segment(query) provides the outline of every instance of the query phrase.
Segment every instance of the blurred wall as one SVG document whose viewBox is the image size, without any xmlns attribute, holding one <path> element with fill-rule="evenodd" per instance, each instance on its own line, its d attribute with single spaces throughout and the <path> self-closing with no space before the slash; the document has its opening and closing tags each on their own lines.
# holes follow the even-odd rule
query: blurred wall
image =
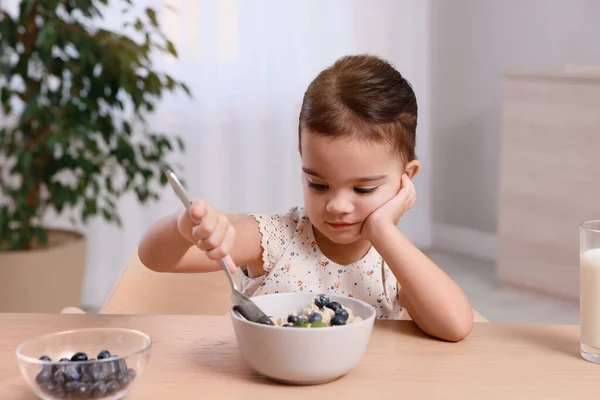
<svg viewBox="0 0 600 400">
<path fill-rule="evenodd" d="M 491 1 L 469 0 L 433 0 L 431 4 L 431 131 L 433 170 L 432 185 L 432 200 L 433 236 L 436 245 L 491 259 L 495 257 L 496 247 L 495 243 L 500 131 L 502 74 L 507 71 L 522 70 L 560 70 L 568 63 L 600 65 L 600 22 L 600 2 L 595 0 L 497 0 Z"/>
</svg>

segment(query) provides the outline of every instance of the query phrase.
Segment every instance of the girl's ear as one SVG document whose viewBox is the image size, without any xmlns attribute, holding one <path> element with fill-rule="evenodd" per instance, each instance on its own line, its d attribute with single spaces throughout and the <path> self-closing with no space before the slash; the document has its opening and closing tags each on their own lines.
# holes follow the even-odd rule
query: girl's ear
<svg viewBox="0 0 600 400">
<path fill-rule="evenodd" d="M 420 163 L 418 160 L 414 160 L 406 164 L 404 171 L 411 180 L 416 176 L 420 169 Z"/>
</svg>

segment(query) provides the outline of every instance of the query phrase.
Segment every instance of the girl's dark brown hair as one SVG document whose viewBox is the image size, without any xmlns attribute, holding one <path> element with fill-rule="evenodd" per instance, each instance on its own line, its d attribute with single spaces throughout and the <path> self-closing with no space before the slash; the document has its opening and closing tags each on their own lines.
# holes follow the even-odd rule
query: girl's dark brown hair
<svg viewBox="0 0 600 400">
<path fill-rule="evenodd" d="M 311 82 L 304 95 L 299 120 L 299 149 L 301 153 L 301 138 L 303 131 L 335 138 L 352 137 L 371 142 L 389 142 L 405 164 L 415 159 L 415 140 L 418 110 L 415 94 L 410 84 L 392 65 L 378 57 L 370 55 L 343 56 L 331 66 L 323 71 Z"/>
</svg>

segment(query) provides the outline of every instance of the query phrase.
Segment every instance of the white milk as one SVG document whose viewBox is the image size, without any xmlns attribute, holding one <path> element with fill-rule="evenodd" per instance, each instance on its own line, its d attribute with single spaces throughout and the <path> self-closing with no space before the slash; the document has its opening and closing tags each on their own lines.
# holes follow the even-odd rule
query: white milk
<svg viewBox="0 0 600 400">
<path fill-rule="evenodd" d="M 594 248 L 586 251 L 580 255 L 580 318 L 581 342 L 586 345 L 600 350 L 600 248 Z"/>
</svg>

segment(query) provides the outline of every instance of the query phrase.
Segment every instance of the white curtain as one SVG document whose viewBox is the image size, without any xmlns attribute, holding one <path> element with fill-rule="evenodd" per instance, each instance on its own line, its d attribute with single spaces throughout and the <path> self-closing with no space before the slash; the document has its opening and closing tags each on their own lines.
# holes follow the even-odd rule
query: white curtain
<svg viewBox="0 0 600 400">
<path fill-rule="evenodd" d="M 183 136 L 189 150 L 178 160 L 186 167 L 182 175 L 188 183 L 191 197 L 204 197 L 216 207 L 225 212 L 264 211 L 282 212 L 302 202 L 299 157 L 297 153 L 297 118 L 304 90 L 318 72 L 344 54 L 369 52 L 390 60 L 411 82 L 416 91 L 420 107 L 417 153 L 424 165 L 423 171 L 416 181 L 419 201 L 401 224 L 402 231 L 418 245 L 426 248 L 429 244 L 429 185 L 428 100 L 429 2 L 418 0 L 250 0 L 139 0 L 134 3 L 141 8 L 146 4 L 158 7 L 164 30 L 173 40 L 180 53 L 179 60 L 165 58 L 157 61 L 157 66 L 166 69 L 190 86 L 195 99 L 189 100 L 182 95 L 165 99 L 154 120 L 159 128 Z M 143 207 L 131 196 L 125 197 L 120 205 L 124 224 L 122 231 L 99 220 L 88 225 L 88 260 L 83 302 L 89 309 L 96 309 L 104 302 L 144 231 L 156 220 L 180 207 L 178 200 L 168 187 L 159 202 Z M 168 11 L 165 6 L 174 7 L 178 12 Z M 120 7 L 110 11 L 117 17 Z"/>
</svg>

